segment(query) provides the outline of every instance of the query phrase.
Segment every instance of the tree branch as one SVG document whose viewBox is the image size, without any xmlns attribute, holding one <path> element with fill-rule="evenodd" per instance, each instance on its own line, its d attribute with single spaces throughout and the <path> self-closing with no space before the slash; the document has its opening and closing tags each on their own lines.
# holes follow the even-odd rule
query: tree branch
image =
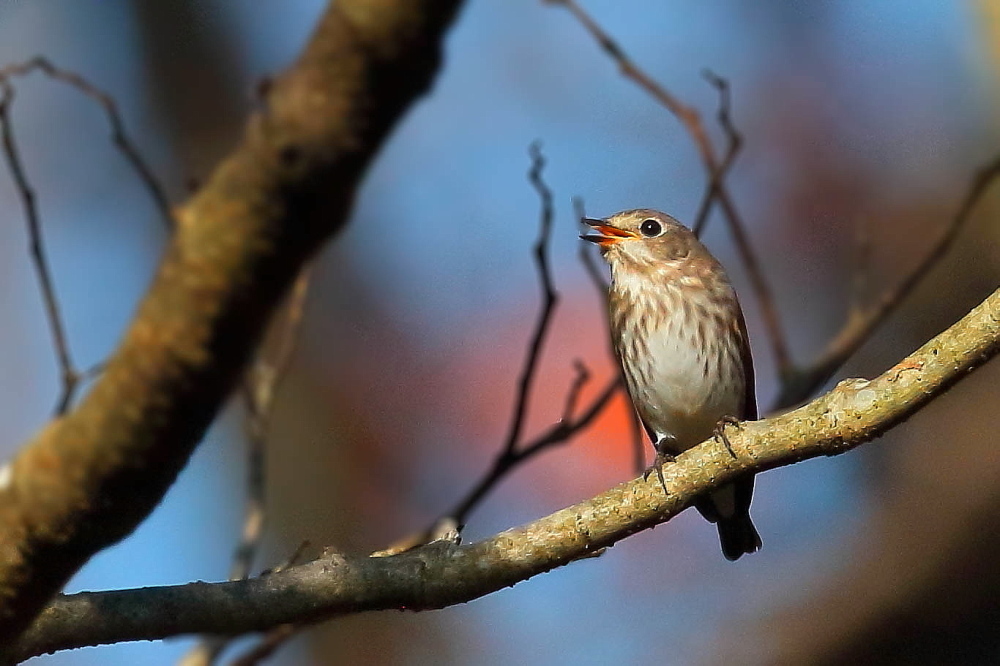
<svg viewBox="0 0 1000 666">
<path fill-rule="evenodd" d="M 383 609 L 434 609 L 465 602 L 584 557 L 641 530 L 666 522 L 692 503 L 698 495 L 748 472 L 756 473 L 815 457 L 841 454 L 880 435 L 907 419 L 1000 351 L 1000 289 L 951 327 L 873 380 L 846 379 L 827 394 L 798 409 L 768 420 L 746 423 L 729 435 L 736 459 L 714 438 L 683 454 L 663 471 L 668 493 L 664 494 L 657 481 L 637 479 L 617 486 L 592 499 L 466 547 L 442 541 L 390 557 L 351 557 L 329 552 L 316 561 L 267 576 L 239 582 L 209 583 L 61 596 L 47 608 L 20 641 L 0 649 L 0 657 L 9 661 L 60 649 L 132 640 L 152 640 L 189 633 L 240 634 L 291 622 L 316 621 L 340 614 Z"/>
<path fill-rule="evenodd" d="M 176 214 L 177 230 L 136 317 L 101 378 L 76 409 L 47 425 L 0 473 L 0 645 L 10 645 L 75 571 L 98 551 L 127 535 L 149 514 L 166 492 L 238 378 L 270 314 L 307 258 L 346 223 L 357 184 L 391 128 L 413 101 L 427 90 L 439 67 L 441 38 L 461 5 L 460 0 L 339 0 L 327 9 L 300 59 L 271 87 L 264 109 L 251 118 L 240 146 L 220 165 L 202 190 Z"/>
<path fill-rule="evenodd" d="M 782 389 L 776 401 L 776 409 L 792 406 L 806 399 L 828 381 L 837 371 L 870 337 L 881 323 L 885 321 L 949 251 L 982 197 L 1000 174 L 1000 156 L 998 156 L 979 170 L 955 215 L 941 231 L 939 236 L 912 270 L 897 284 L 885 290 L 874 303 L 865 308 L 853 307 L 843 327 L 830 341 L 823 352 L 808 366 L 794 369 L 783 378 Z"/>
</svg>

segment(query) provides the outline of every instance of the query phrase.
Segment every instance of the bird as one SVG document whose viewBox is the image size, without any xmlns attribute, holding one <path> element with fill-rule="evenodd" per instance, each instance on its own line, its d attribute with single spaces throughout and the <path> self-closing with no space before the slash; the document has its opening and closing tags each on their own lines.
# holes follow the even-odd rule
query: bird
<svg viewBox="0 0 1000 666">
<path fill-rule="evenodd" d="M 667 214 L 651 209 L 632 209 L 601 219 L 582 218 L 593 230 L 579 237 L 595 244 L 612 271 L 608 300 L 612 344 L 624 377 L 628 395 L 656 451 L 656 459 L 643 478 L 655 470 L 663 486 L 662 466 L 684 451 L 715 435 L 732 451 L 724 432 L 725 424 L 758 419 L 751 351 L 742 309 L 725 269 L 691 230 Z M 746 475 L 697 499 L 694 505 L 704 518 L 716 525 L 724 557 L 731 561 L 760 549 L 762 542 L 749 513 L 754 485 L 754 475 Z"/>
</svg>

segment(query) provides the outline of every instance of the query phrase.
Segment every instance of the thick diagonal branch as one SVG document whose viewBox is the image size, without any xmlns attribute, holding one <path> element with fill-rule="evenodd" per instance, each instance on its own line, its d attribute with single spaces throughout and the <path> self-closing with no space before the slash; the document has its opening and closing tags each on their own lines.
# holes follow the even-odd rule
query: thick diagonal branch
<svg viewBox="0 0 1000 666">
<path fill-rule="evenodd" d="M 442 38 L 461 0 L 338 0 L 325 12 L 299 61 L 274 83 L 263 110 L 251 118 L 241 144 L 217 169 L 198 195 L 178 212 L 176 232 L 135 318 L 102 377 L 77 408 L 46 426 L 0 473 L 0 645 L 10 645 L 60 587 L 92 555 L 131 532 L 160 501 L 234 385 L 271 312 L 306 259 L 346 223 L 356 187 L 370 161 L 399 117 L 429 86 L 439 66 Z"/>
<path fill-rule="evenodd" d="M 237 634 L 348 613 L 382 609 L 432 609 L 468 601 L 577 560 L 635 533 L 672 519 L 702 493 L 748 472 L 759 472 L 819 456 L 840 454 L 879 436 L 908 418 L 1000 351 L 1000 289 L 953 326 L 873 380 L 847 379 L 827 394 L 794 411 L 763 421 L 746 423 L 729 435 L 736 459 L 714 438 L 678 457 L 677 462 L 665 468 L 666 496 L 655 479 L 626 482 L 596 497 L 526 525 L 464 547 L 441 541 L 394 556 L 349 558 L 336 554 L 271 575 L 245 581 L 78 594 L 62 597 L 49 606 L 19 643 L 0 650 L 0 658 L 21 658 L 53 650 L 131 640 L 156 639 L 188 633 Z"/>
</svg>

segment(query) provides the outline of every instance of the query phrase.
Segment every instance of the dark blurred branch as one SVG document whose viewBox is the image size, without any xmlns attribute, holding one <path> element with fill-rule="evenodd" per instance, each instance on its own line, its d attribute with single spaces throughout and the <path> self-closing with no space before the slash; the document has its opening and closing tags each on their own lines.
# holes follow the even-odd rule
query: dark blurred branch
<svg viewBox="0 0 1000 666">
<path fill-rule="evenodd" d="M 866 307 L 853 307 L 843 327 L 831 340 L 815 361 L 807 366 L 795 369 L 782 381 L 782 389 L 776 401 L 775 409 L 787 408 L 805 400 L 826 383 L 843 364 L 899 306 L 902 302 L 948 252 L 987 189 L 1000 174 L 1000 155 L 977 173 L 957 212 L 922 258 L 898 284 L 885 290 L 875 301 Z"/>
<path fill-rule="evenodd" d="M 53 414 L 57 417 L 65 413 L 75 395 L 77 387 L 83 376 L 76 368 L 71 355 L 69 344 L 46 252 L 35 193 L 26 175 L 14 135 L 10 117 L 10 107 L 14 97 L 14 88 L 0 75 L 0 136 L 2 140 L 3 153 L 23 207 L 29 239 L 30 253 L 38 282 L 41 289 L 46 316 L 53 340 L 60 372 L 62 388 Z"/>
<path fill-rule="evenodd" d="M 248 454 L 247 485 L 248 493 L 242 538 L 236 550 L 230 576 L 231 581 L 250 576 L 254 559 L 259 549 L 265 523 L 267 446 L 274 409 L 274 399 L 277 387 L 286 374 L 297 344 L 310 282 L 310 271 L 305 267 L 295 281 L 282 318 L 275 323 L 277 337 L 272 355 L 263 350 L 258 355 L 243 383 L 243 394 L 247 417 L 246 421 Z"/>
<path fill-rule="evenodd" d="M 719 92 L 719 104 L 717 114 L 717 119 L 727 138 L 727 148 L 726 153 L 718 169 L 712 173 L 710 182 L 704 193 L 693 223 L 692 229 L 696 235 L 700 237 L 709 215 L 714 198 L 718 196 L 719 190 L 742 147 L 743 140 L 742 136 L 733 123 L 731 116 L 731 94 L 728 81 L 711 71 L 706 69 L 703 73 L 704 78 Z"/>
<path fill-rule="evenodd" d="M 773 295 L 747 236 L 746 228 L 723 182 L 723 175 L 730 164 L 718 160 L 714 147 L 697 110 L 685 104 L 637 66 L 620 46 L 575 0 L 544 0 L 550 3 L 564 6 L 572 13 L 610 58 L 618 65 L 622 75 L 636 83 L 678 119 L 695 144 L 709 177 L 704 212 L 699 211 L 698 220 L 707 217 L 711 201 L 717 200 L 722 208 L 730 230 L 758 301 L 776 363 L 782 375 L 791 365 L 784 331 L 781 325 Z M 723 80 L 709 73 L 706 78 L 721 91 L 720 118 L 730 140 L 727 161 L 731 163 L 739 149 L 740 142 L 729 118 L 728 88 Z"/>
<path fill-rule="evenodd" d="M 245 377 L 241 388 L 246 412 L 247 478 L 247 493 L 243 528 L 240 542 L 235 550 L 229 580 L 241 580 L 250 577 L 254 561 L 260 549 L 266 523 L 266 474 L 269 437 L 274 410 L 274 399 L 277 387 L 286 374 L 296 348 L 310 282 L 310 271 L 307 266 L 299 275 L 287 300 L 283 315 L 272 324 L 274 340 L 270 350 L 265 343 L 258 352 Z M 213 663 L 229 643 L 229 639 L 222 637 L 206 637 L 179 662 L 184 666 L 194 666 Z"/>
<path fill-rule="evenodd" d="M 345 226 L 357 185 L 390 129 L 413 101 L 428 89 L 440 64 L 442 37 L 461 4 L 459 0 L 339 0 L 326 10 L 300 59 L 271 88 L 263 110 L 250 119 L 243 141 L 177 215 L 177 228 L 155 278 L 121 344 L 94 387 L 76 408 L 46 426 L 0 473 L 0 645 L 11 646 L 49 600 L 92 555 L 130 533 L 160 501 L 239 378 L 272 312 L 305 262 L 325 240 Z"/>
<path fill-rule="evenodd" d="M 897 426 L 1000 352 L 1000 289 L 955 324 L 873 380 L 847 379 L 827 394 L 798 409 L 774 418 L 745 424 L 728 435 L 736 457 L 713 438 L 679 456 L 663 470 L 668 492 L 664 494 L 657 479 L 629 481 L 588 500 L 536 521 L 467 546 L 440 541 L 390 557 L 348 557 L 334 553 L 307 564 L 256 579 L 60 596 L 47 608 L 23 638 L 0 649 L 0 655 L 9 661 L 55 650 L 129 640 L 150 640 L 196 632 L 235 635 L 291 623 L 316 621 L 342 614 L 381 609 L 434 609 L 466 602 L 592 554 L 637 532 L 665 522 L 690 505 L 698 496 L 743 474 L 760 472 L 815 457 L 842 454 Z"/>
<path fill-rule="evenodd" d="M 307 626 L 288 623 L 268 629 L 257 644 L 231 662 L 231 666 L 252 666 L 273 655 L 280 647 Z M 212 663 L 232 638 L 217 637 L 221 644 L 216 652 L 194 650 L 180 662 L 178 666 L 198 666 L 203 663 Z M 262 574 L 269 575 L 283 571 L 300 562 L 303 553 L 310 544 L 303 541 L 286 562 Z M 247 577 L 242 577 L 234 580 L 242 580 Z"/>
<path fill-rule="evenodd" d="M 126 131 L 114 98 L 94 85 L 78 74 L 55 66 L 43 57 L 36 57 L 24 63 L 19 63 L 0 68 L 0 80 L 6 81 L 13 77 L 22 77 L 37 71 L 78 90 L 98 103 L 104 110 L 111 128 L 111 137 L 113 142 L 132 167 L 149 193 L 160 213 L 165 225 L 169 228 L 173 226 L 173 216 L 169 201 L 159 181 L 141 155 L 134 142 L 129 137 Z"/>
</svg>

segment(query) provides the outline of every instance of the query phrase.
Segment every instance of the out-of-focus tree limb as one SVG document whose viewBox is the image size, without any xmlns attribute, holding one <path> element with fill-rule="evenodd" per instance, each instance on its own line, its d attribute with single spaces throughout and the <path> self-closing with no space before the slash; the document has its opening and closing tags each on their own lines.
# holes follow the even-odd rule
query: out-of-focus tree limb
<svg viewBox="0 0 1000 666">
<path fill-rule="evenodd" d="M 459 8 L 461 0 L 339 0 L 326 10 L 300 59 L 269 89 L 264 108 L 251 118 L 242 141 L 205 184 L 201 191 L 177 213 L 177 228 L 155 278 L 123 340 L 102 377 L 76 409 L 49 423 L 0 473 L 0 645 L 10 645 L 75 571 L 94 554 L 131 532 L 160 501 L 236 381 L 271 312 L 305 260 L 346 223 L 357 183 L 396 120 L 429 86 L 439 67 L 442 36 Z"/>
<path fill-rule="evenodd" d="M 349 557 L 330 553 L 311 563 L 252 580 L 70 595 L 56 598 L 19 642 L 0 649 L 0 658 L 14 659 L 65 648 L 131 640 L 156 639 L 187 633 L 233 634 L 260 630 L 291 622 L 313 621 L 339 614 L 380 609 L 432 609 L 468 601 L 593 553 L 637 532 L 669 520 L 707 490 L 732 481 L 738 474 L 763 471 L 818 456 L 840 454 L 876 437 L 899 424 L 1000 351 L 1000 289 L 947 330 L 873 380 L 850 379 L 805 406 L 772 419 L 744 424 L 727 434 L 737 457 L 713 439 L 687 452 L 663 470 L 668 492 L 665 496 L 656 479 L 626 482 L 596 497 L 526 525 L 464 547 L 443 540 L 391 557 Z"/>
</svg>

